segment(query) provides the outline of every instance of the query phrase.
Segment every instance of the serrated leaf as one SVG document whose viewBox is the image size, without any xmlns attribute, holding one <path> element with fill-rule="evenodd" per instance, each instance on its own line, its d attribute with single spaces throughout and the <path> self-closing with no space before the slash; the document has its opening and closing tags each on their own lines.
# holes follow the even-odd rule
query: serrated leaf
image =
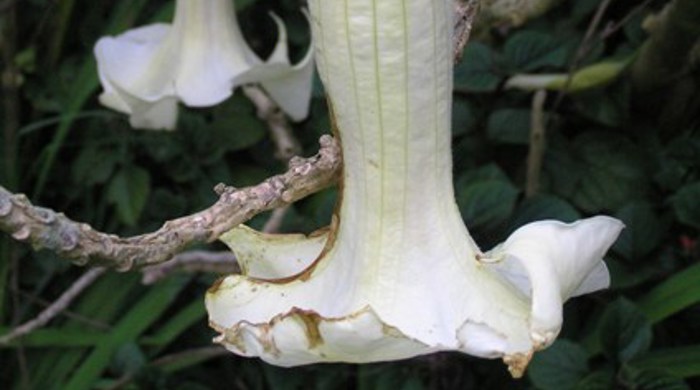
<svg viewBox="0 0 700 390">
<path fill-rule="evenodd" d="M 650 280 L 658 275 L 658 270 L 655 265 L 641 265 L 637 262 L 623 263 L 614 259 L 609 259 L 606 262 L 610 273 L 612 282 L 611 289 L 616 289 L 618 290 L 633 287 Z"/>
<path fill-rule="evenodd" d="M 565 65 L 568 55 L 568 51 L 566 47 L 562 45 L 552 36 L 541 32 L 529 31 L 520 31 L 510 37 L 506 42 L 504 48 L 504 56 L 514 70 L 522 72 L 532 71 L 545 66 L 551 66 L 560 67 Z"/>
<path fill-rule="evenodd" d="M 470 132 L 476 122 L 472 108 L 468 100 L 465 99 L 455 98 L 454 101 L 452 113 L 452 132 L 453 136 L 460 135 Z"/>
<path fill-rule="evenodd" d="M 107 181 L 113 172 L 116 162 L 115 154 L 93 147 L 88 147 L 82 149 L 72 166 L 72 175 L 75 182 L 87 185 L 101 184 Z"/>
<path fill-rule="evenodd" d="M 583 165 L 577 160 L 573 146 L 561 134 L 555 133 L 548 137 L 547 147 L 545 152 L 543 168 L 542 184 L 543 188 L 548 188 L 555 194 L 570 201 L 577 190 L 578 184 L 584 171 Z"/>
<path fill-rule="evenodd" d="M 690 389 L 686 383 L 681 379 L 668 374 L 655 367 L 651 369 L 640 370 L 629 366 L 624 366 L 619 376 L 619 381 L 624 383 L 629 388 L 644 390 L 686 390 Z"/>
<path fill-rule="evenodd" d="M 690 226 L 700 229 L 700 182 L 696 182 L 691 184 L 684 186 L 677 191 L 672 198 L 673 209 L 679 221 Z"/>
<path fill-rule="evenodd" d="M 266 134 L 266 128 L 262 121 L 249 115 L 239 115 L 235 117 L 217 120 L 212 127 L 212 138 L 221 144 L 225 150 L 234 151 L 246 149 L 250 147 L 264 139 Z"/>
<path fill-rule="evenodd" d="M 652 337 L 651 325 L 648 319 L 635 304 L 624 298 L 620 298 L 607 307 L 602 316 L 599 328 L 599 333 L 600 343 L 606 356 L 615 362 L 624 363 L 635 357 L 640 355 L 647 351 L 651 345 Z"/>
<path fill-rule="evenodd" d="M 494 91 L 497 87 L 501 80 L 501 76 L 497 73 L 497 54 L 487 46 L 478 42 L 472 42 L 465 48 L 462 62 L 455 68 L 454 81 L 454 85 L 456 89 L 461 89 L 472 92 L 487 92 Z"/>
<path fill-rule="evenodd" d="M 529 138 L 531 123 L 531 111 L 526 109 L 500 109 L 493 112 L 489 117 L 487 131 L 488 136 L 490 140 L 504 143 L 521 144 L 525 145 L 529 143 Z"/>
<path fill-rule="evenodd" d="M 494 227 L 506 220 L 511 214 L 514 208 L 518 193 L 518 190 L 511 183 L 498 180 L 489 180 L 485 181 L 480 181 L 467 186 L 458 196 L 457 202 L 463 217 L 469 227 L 489 229 Z"/>
<path fill-rule="evenodd" d="M 638 260 L 651 252 L 657 245 L 662 237 L 661 232 L 662 228 L 662 224 L 653 209 L 651 205 L 645 202 L 637 202 L 626 205 L 615 213 L 615 217 L 623 221 L 627 225 L 612 248 L 627 260 Z"/>
<path fill-rule="evenodd" d="M 151 219 L 161 221 L 183 215 L 187 209 L 187 197 L 183 194 L 176 194 L 163 188 L 156 188 L 153 192 L 149 199 L 148 206 L 146 209 Z"/>
<path fill-rule="evenodd" d="M 624 83 L 618 83 L 608 88 L 589 91 L 575 95 L 575 102 L 580 113 L 587 117 L 604 125 L 612 127 L 617 127 L 629 120 L 630 89 L 628 85 Z"/>
<path fill-rule="evenodd" d="M 543 351 L 536 353 L 528 369 L 528 375 L 533 384 L 539 389 L 544 390 L 561 390 L 574 389 L 579 381 L 588 373 L 587 352 L 580 346 L 568 340 L 557 340 L 552 346 Z"/>
<path fill-rule="evenodd" d="M 546 194 L 539 194 L 529 199 L 527 199 L 517 208 L 512 225 L 513 229 L 535 221 L 546 219 L 553 219 L 569 223 L 581 218 L 580 213 L 570 204 L 566 201 L 554 195 Z"/>
<path fill-rule="evenodd" d="M 127 225 L 131 226 L 135 225 L 146 203 L 150 190 L 150 176 L 147 171 L 141 168 L 133 166 L 128 166 L 119 170 L 110 183 L 107 192 L 108 201 L 116 206 L 117 214 L 121 222 Z"/>
<path fill-rule="evenodd" d="M 609 390 L 614 388 L 614 379 L 615 373 L 607 370 L 598 370 L 586 376 L 578 382 L 574 388 L 576 390 Z"/>
<path fill-rule="evenodd" d="M 644 198 L 649 182 L 649 178 L 644 168 L 647 164 L 647 159 L 638 148 L 625 138 L 611 134 L 599 132 L 593 132 L 584 134 L 576 139 L 575 147 L 581 162 L 578 185 L 571 198 L 575 205 L 590 213 L 618 209 L 631 201 Z"/>
<path fill-rule="evenodd" d="M 459 189 L 465 189 L 468 185 L 482 181 L 493 180 L 502 181 L 510 184 L 510 180 L 508 177 L 498 165 L 492 163 L 470 170 L 460 176 L 456 185 Z"/>
</svg>

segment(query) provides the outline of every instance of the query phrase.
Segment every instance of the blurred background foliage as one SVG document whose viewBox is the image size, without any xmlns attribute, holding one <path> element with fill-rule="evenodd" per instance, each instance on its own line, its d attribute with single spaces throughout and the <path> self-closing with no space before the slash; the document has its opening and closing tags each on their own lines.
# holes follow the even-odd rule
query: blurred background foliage
<svg viewBox="0 0 700 390">
<path fill-rule="evenodd" d="M 684 389 L 700 387 L 700 98 L 698 94 L 700 9 L 696 0 L 677 0 L 679 24 L 667 29 L 656 15 L 669 1 L 569 0 L 518 27 L 496 23 L 478 28 L 455 72 L 454 137 L 455 187 L 462 215 L 479 243 L 487 249 L 521 225 L 544 217 L 569 221 L 601 212 L 622 219 L 628 226 L 607 257 L 613 280 L 611 289 L 576 299 L 566 304 L 564 329 L 556 344 L 536 356 L 524 380 L 511 380 L 503 364 L 448 352 L 399 362 L 358 366 L 339 364 L 284 369 L 228 354 L 212 346 L 203 303 L 204 290 L 220 275 L 178 273 L 152 286 L 142 286 L 138 272 L 104 274 L 64 313 L 43 328 L 0 348 L 0 387 L 23 389 L 218 389 L 498 389 Z M 176 133 L 132 131 L 125 117 L 97 105 L 99 85 L 91 49 L 98 37 L 156 21 L 170 21 L 174 1 L 0 0 L 2 67 L 1 154 L 0 184 L 12 190 L 25 193 L 38 204 L 59 210 L 100 230 L 129 235 L 153 230 L 166 220 L 202 209 L 217 199 L 211 188 L 220 181 L 238 187 L 256 183 L 286 168 L 272 156 L 275 149 L 252 104 L 240 93 L 214 109 L 182 109 Z M 37 252 L 0 236 L 0 334 L 34 317 L 86 271 L 45 252 Z M 590 76 L 611 62 L 623 64 L 603 79 L 573 93 L 550 90 L 545 103 L 546 139 L 538 191 L 526 193 L 533 92 L 505 88 L 508 79 L 517 74 L 567 74 L 588 68 Z M 275 11 L 287 24 L 293 59 L 301 58 L 310 40 L 301 0 L 236 0 L 239 21 L 250 44 L 262 57 L 269 53 L 277 36 L 268 12 Z M 282 231 L 309 232 L 328 223 L 336 192 L 327 189 L 293 205 L 282 226 Z M 310 118 L 293 126 L 307 156 L 316 152 L 318 137 L 330 128 L 321 85 L 317 81 Z M 585 38 L 597 12 L 604 8 L 597 30 Z M 268 214 L 255 217 L 249 225 L 260 228 Z"/>
</svg>

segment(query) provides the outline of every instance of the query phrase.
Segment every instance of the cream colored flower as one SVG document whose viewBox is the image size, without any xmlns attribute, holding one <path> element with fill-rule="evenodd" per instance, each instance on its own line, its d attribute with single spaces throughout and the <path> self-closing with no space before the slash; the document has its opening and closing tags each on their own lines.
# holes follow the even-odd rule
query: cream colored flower
<svg viewBox="0 0 700 390">
<path fill-rule="evenodd" d="M 313 69 L 312 50 L 297 65 L 291 65 L 288 59 L 285 27 L 279 18 L 273 15 L 279 31 L 278 41 L 273 52 L 264 63 L 247 45 L 238 26 L 231 0 L 177 0 L 173 24 L 155 24 L 134 29 L 115 37 L 102 37 L 95 46 L 99 77 L 104 90 L 100 97 L 101 103 L 115 110 L 129 114 L 131 126 L 138 128 L 159 129 L 173 129 L 176 125 L 178 100 L 191 107 L 203 107 L 215 105 L 227 99 L 238 85 L 259 82 L 287 114 L 294 120 L 302 120 L 308 113 Z"/>
<path fill-rule="evenodd" d="M 260 357 L 270 363 L 287 366 L 329 361 L 366 362 L 401 359 L 437 351 L 455 350 L 487 358 L 504 358 L 514 376 L 521 375 L 534 351 L 552 344 L 562 325 L 561 306 L 569 297 L 606 287 L 610 281 L 602 257 L 622 229 L 622 223 L 612 218 L 599 216 L 568 224 L 547 220 L 523 226 L 493 251 L 483 253 L 472 240 L 454 201 L 450 144 L 452 90 L 451 1 L 447 0 L 311 0 L 310 5 L 317 59 L 342 144 L 344 163 L 341 203 L 329 229 L 307 237 L 300 235 L 264 235 L 240 226 L 222 237 L 240 259 L 244 273 L 220 280 L 207 294 L 206 303 L 212 327 L 221 333 L 216 340 L 237 354 Z"/>
</svg>

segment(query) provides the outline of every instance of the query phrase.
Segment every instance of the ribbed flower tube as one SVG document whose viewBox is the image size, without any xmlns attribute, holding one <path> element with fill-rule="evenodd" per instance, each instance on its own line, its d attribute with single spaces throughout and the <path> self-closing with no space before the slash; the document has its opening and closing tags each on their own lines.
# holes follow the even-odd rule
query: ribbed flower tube
<svg viewBox="0 0 700 390">
<path fill-rule="evenodd" d="M 609 217 L 596 217 L 570 224 L 544 220 L 518 229 L 504 244 L 484 254 L 472 240 L 459 213 L 453 194 L 450 120 L 452 100 L 451 2 L 446 0 L 310 0 L 318 69 L 327 92 L 335 133 L 341 141 L 344 165 L 339 205 L 329 230 L 307 237 L 299 235 L 264 236 L 244 228 L 235 229 L 222 238 L 235 251 L 248 273 L 226 277 L 210 289 L 206 300 L 212 326 L 222 334 L 216 339 L 234 352 L 247 356 L 259 356 L 271 363 L 288 366 L 327 361 L 367 362 L 398 359 L 444 350 L 456 350 L 483 357 L 504 359 L 515 376 L 521 375 L 533 352 L 552 343 L 561 328 L 561 306 L 568 297 L 606 287 L 609 280 L 602 256 L 616 238 L 623 224 Z"/>
<path fill-rule="evenodd" d="M 233 0 L 177 0 L 172 24 L 159 23 L 136 28 L 114 37 L 103 37 L 96 43 L 94 51 L 97 60 L 99 77 L 104 90 L 100 97 L 101 104 L 129 115 L 132 127 L 150 129 L 172 129 L 176 128 L 178 100 L 191 107 L 206 107 L 218 104 L 230 97 L 236 87 L 248 83 L 259 82 L 275 102 L 294 120 L 303 120 L 308 113 L 313 67 L 311 51 L 299 63 L 292 65 L 289 61 L 285 26 L 277 16 L 272 15 L 279 32 L 278 42 L 269 58 L 264 62 L 249 48 L 238 25 Z"/>
</svg>

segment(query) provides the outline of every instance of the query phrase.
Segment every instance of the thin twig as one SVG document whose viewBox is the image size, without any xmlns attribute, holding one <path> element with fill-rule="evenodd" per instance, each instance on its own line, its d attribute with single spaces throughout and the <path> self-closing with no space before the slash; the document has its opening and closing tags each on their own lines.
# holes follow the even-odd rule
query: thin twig
<svg viewBox="0 0 700 390">
<path fill-rule="evenodd" d="M 567 94 L 575 73 L 578 68 L 585 57 L 589 52 L 593 45 L 592 41 L 606 11 L 612 0 L 603 0 L 598 7 L 594 16 L 588 26 L 584 37 L 577 48 L 574 56 L 569 65 L 567 73 L 568 75 L 564 87 L 559 93 L 552 107 L 552 111 L 555 112 Z"/>
<path fill-rule="evenodd" d="M 546 133 L 545 124 L 544 104 L 546 99 L 546 90 L 538 90 L 534 95 L 532 101 L 531 126 L 529 149 L 527 164 L 527 170 L 526 189 L 525 194 L 527 198 L 534 196 L 539 190 L 541 171 L 545 149 L 545 137 Z"/>
<path fill-rule="evenodd" d="M 321 148 L 318 154 L 310 158 L 291 158 L 289 164 L 290 168 L 286 173 L 274 176 L 255 186 L 242 189 L 237 189 L 220 184 L 215 189 L 219 195 L 219 200 L 209 208 L 194 214 L 166 222 L 158 231 L 137 236 L 124 238 L 97 231 L 88 225 L 71 220 L 61 213 L 35 206 L 23 194 L 13 194 L 0 185 L 0 230 L 9 234 L 17 240 L 31 244 L 35 248 L 45 248 L 80 265 L 104 266 L 124 270 L 157 264 L 167 261 L 192 244 L 211 242 L 222 234 L 259 213 L 285 206 L 334 184 L 339 177 L 342 163 L 339 144 L 330 136 L 325 135 L 320 138 Z M 468 34 L 473 15 L 464 18 L 465 30 Z M 459 40 L 464 33 L 453 39 Z"/>
<path fill-rule="evenodd" d="M 8 344 L 15 339 L 31 332 L 46 325 L 52 319 L 65 310 L 73 301 L 77 297 L 88 287 L 94 283 L 99 277 L 105 273 L 106 268 L 96 267 L 87 271 L 66 290 L 63 293 L 58 299 L 45 309 L 35 318 L 13 329 L 8 333 L 0 338 L 0 345 Z"/>
<path fill-rule="evenodd" d="M 146 285 L 151 285 L 163 279 L 176 272 L 202 272 L 218 274 L 227 274 L 240 273 L 240 269 L 235 255 L 229 251 L 215 252 L 198 250 L 200 251 L 190 251 L 179 254 L 173 257 L 170 261 L 155 265 L 143 268 L 141 282 Z M 283 207 L 274 210 L 262 230 L 267 233 L 273 233 L 278 231 L 284 217 L 289 209 L 289 207 Z"/>
<path fill-rule="evenodd" d="M 481 0 L 483 9 L 484 17 L 480 18 L 480 23 L 484 23 L 502 29 L 507 29 L 524 24 L 527 20 L 535 18 L 543 14 L 548 10 L 562 2 L 562 0 Z"/>
<path fill-rule="evenodd" d="M 269 128 L 271 137 L 276 146 L 275 157 L 285 162 L 302 152 L 301 144 L 293 135 L 292 129 L 286 116 L 277 105 L 259 86 L 251 85 L 242 87 L 244 93 L 251 101 L 256 106 L 258 118 L 264 121 Z"/>
<path fill-rule="evenodd" d="M 289 206 L 284 207 L 273 210 L 272 214 L 263 227 L 262 231 L 266 233 L 274 233 L 279 231 L 285 216 L 289 210 Z"/>
<path fill-rule="evenodd" d="M 605 26 L 603 30 L 599 35 L 599 40 L 604 41 L 621 28 L 631 19 L 634 15 L 650 5 L 653 0 L 645 0 L 644 2 L 636 6 L 625 15 L 622 19 L 615 23 L 611 23 Z"/>
<path fill-rule="evenodd" d="M 171 261 L 143 268 L 142 273 L 142 283 L 148 285 L 158 282 L 173 273 L 182 271 L 187 272 L 203 272 L 221 274 L 228 274 L 240 272 L 235 255 L 228 251 L 221 252 L 201 251 L 190 251 L 176 255 Z M 243 88 L 245 94 L 256 107 L 258 117 L 267 124 L 276 150 L 275 157 L 286 163 L 296 154 L 301 151 L 301 145 L 293 134 L 292 129 L 285 115 L 263 90 L 256 86 L 247 86 Z M 263 229 L 267 233 L 277 232 L 290 206 L 284 206 L 273 210 Z"/>
<path fill-rule="evenodd" d="M 66 308 L 62 313 L 62 316 L 82 323 L 99 330 L 108 330 L 111 328 L 108 324 L 88 317 L 72 311 Z M 48 301 L 30 293 L 20 290 L 18 291 L 13 291 L 20 295 L 30 303 L 46 308 L 53 304 L 53 302 Z"/>
<path fill-rule="evenodd" d="M 293 158 L 286 173 L 274 176 L 255 186 L 239 189 L 220 184 L 215 189 L 220 196 L 218 201 L 209 208 L 191 215 L 166 222 L 163 227 L 154 232 L 133 237 L 123 238 L 97 231 L 87 224 L 75 222 L 64 215 L 49 209 L 33 206 L 26 196 L 12 194 L 0 185 L 0 230 L 8 233 L 17 240 L 29 243 L 35 248 L 45 248 L 80 265 L 100 265 L 124 270 L 160 263 L 168 260 L 191 244 L 210 242 L 216 239 L 222 234 L 259 213 L 287 205 L 333 184 L 340 172 L 341 162 L 339 145 L 332 137 L 325 135 L 320 138 L 321 148 L 316 156 L 309 158 Z"/>
<path fill-rule="evenodd" d="M 460 63 L 464 49 L 469 39 L 473 24 L 474 19 L 478 12 L 480 3 L 479 0 L 454 0 L 455 18 L 455 25 L 453 31 L 453 36 L 454 50 L 453 59 L 454 63 Z"/>
<path fill-rule="evenodd" d="M 143 268 L 141 282 L 146 285 L 150 285 L 155 283 L 178 271 L 191 272 L 204 272 L 216 274 L 226 274 L 239 273 L 240 269 L 237 263 L 235 255 L 229 251 L 215 252 L 198 250 L 185 252 L 174 256 L 173 259 L 167 262 Z"/>
</svg>

